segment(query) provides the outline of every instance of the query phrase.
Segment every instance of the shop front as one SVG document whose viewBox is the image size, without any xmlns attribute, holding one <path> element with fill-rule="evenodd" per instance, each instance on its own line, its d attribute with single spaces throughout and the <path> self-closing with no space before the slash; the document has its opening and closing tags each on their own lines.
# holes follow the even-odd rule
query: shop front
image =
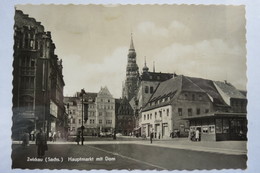
<svg viewBox="0 0 260 173">
<path fill-rule="evenodd" d="M 247 140 L 246 133 L 247 135 L 247 123 L 246 114 L 240 113 L 242 114 L 234 113 L 213 113 L 215 114 L 196 117 L 192 117 L 186 118 L 190 123 L 190 132 L 195 132 L 193 131 L 199 130 L 200 134 L 200 140 L 205 141 L 215 141 L 236 140 Z"/>
</svg>

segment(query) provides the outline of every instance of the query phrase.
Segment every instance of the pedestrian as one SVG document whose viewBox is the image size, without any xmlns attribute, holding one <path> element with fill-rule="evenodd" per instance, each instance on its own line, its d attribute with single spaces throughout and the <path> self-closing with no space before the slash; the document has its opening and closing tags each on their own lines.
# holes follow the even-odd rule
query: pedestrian
<svg viewBox="0 0 260 173">
<path fill-rule="evenodd" d="M 77 146 L 78 144 L 79 146 L 80 138 L 80 134 L 78 133 L 76 137 Z"/>
<path fill-rule="evenodd" d="M 150 142 L 152 145 L 153 136 L 153 132 L 151 132 L 150 137 Z"/>
<path fill-rule="evenodd" d="M 37 132 L 36 138 L 37 152 L 37 156 L 39 157 L 43 157 L 45 155 L 45 151 L 48 150 L 47 142 L 47 138 L 45 132 L 44 134 L 42 127 L 39 132 L 38 134 Z"/>
<path fill-rule="evenodd" d="M 160 139 L 160 133 L 159 131 L 158 139 Z"/>
<path fill-rule="evenodd" d="M 23 147 L 28 146 L 29 146 L 29 134 L 26 130 L 22 138 L 22 143 Z"/>
<path fill-rule="evenodd" d="M 35 134 L 33 133 L 35 133 L 33 129 L 30 134 L 32 142 L 33 141 L 35 140 L 35 135 L 34 137 Z"/>
<path fill-rule="evenodd" d="M 54 143 L 55 142 L 57 137 L 55 130 L 52 135 L 52 139 Z"/>
<path fill-rule="evenodd" d="M 61 132 L 59 130 L 57 133 L 57 138 L 60 139 L 61 139 Z"/>
<path fill-rule="evenodd" d="M 198 141 L 199 141 L 199 139 L 200 133 L 198 129 L 197 129 L 195 133 L 195 140 Z"/>
<path fill-rule="evenodd" d="M 53 134 L 51 130 L 48 135 L 49 139 L 49 141 L 52 141 L 53 139 Z"/>
</svg>

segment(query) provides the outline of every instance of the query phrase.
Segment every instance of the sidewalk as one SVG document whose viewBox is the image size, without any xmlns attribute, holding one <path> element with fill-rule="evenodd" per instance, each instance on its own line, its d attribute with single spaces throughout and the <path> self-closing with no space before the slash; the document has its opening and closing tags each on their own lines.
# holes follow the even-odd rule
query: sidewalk
<svg viewBox="0 0 260 173">
<path fill-rule="evenodd" d="M 180 149 L 198 151 L 205 152 L 209 152 L 225 154 L 234 155 L 246 155 L 247 153 L 247 141 L 218 141 L 220 142 L 212 141 L 205 141 L 193 142 L 189 140 L 186 138 L 176 138 L 172 139 L 168 139 L 154 140 L 152 144 L 151 145 L 149 139 L 141 140 L 140 139 L 133 141 L 122 141 L 118 140 L 104 141 L 84 141 L 84 145 L 88 145 L 109 144 L 136 144 L 149 146 L 153 146 L 167 148 Z M 60 141 L 56 141 L 54 142 L 48 141 L 48 144 L 72 144 L 76 145 L 77 143 L 76 142 Z M 19 141 L 13 141 L 13 144 L 20 144 L 23 142 Z M 30 144 L 35 144 L 35 142 L 30 140 Z"/>
<path fill-rule="evenodd" d="M 219 142 L 213 141 L 203 141 L 197 142 L 189 141 L 188 139 L 184 140 L 183 139 L 181 140 L 171 140 L 157 141 L 153 141 L 153 144 L 144 144 L 147 145 L 154 145 L 160 147 L 172 148 L 179 149 L 191 150 L 196 151 L 209 152 L 225 154 L 240 155 L 246 155 L 247 153 L 247 141 L 217 141 Z"/>
</svg>

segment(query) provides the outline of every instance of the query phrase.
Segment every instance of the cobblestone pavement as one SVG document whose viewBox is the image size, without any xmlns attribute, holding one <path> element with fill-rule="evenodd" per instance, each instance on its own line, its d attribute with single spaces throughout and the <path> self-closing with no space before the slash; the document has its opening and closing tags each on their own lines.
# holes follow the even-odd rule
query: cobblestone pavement
<svg viewBox="0 0 260 173">
<path fill-rule="evenodd" d="M 218 141 L 220 142 L 212 141 L 205 141 L 195 142 L 191 141 L 186 138 L 176 138 L 172 139 L 162 139 L 158 140 L 158 139 L 154 140 L 152 145 L 154 146 L 168 148 L 182 149 L 189 150 L 198 151 L 209 152 L 225 154 L 240 155 L 246 155 L 247 153 L 247 141 Z M 147 145 L 151 145 L 149 139 L 144 139 L 132 137 L 120 137 L 115 140 L 111 138 L 105 138 L 89 137 L 85 139 L 84 144 L 93 144 L 91 145 L 98 144 L 132 144 Z M 76 146 L 76 142 L 70 142 L 62 140 L 59 140 L 55 142 L 47 142 L 50 144 L 75 144 Z M 19 144 L 22 142 L 20 141 L 14 141 L 13 144 Z M 31 144 L 34 144 L 36 142 L 30 141 Z"/>
<path fill-rule="evenodd" d="M 12 168 L 33 169 L 78 169 L 82 170 L 101 169 L 105 169 L 109 170 L 116 169 L 128 169 L 132 170 L 134 169 L 179 170 L 188 169 L 186 170 L 201 169 L 246 169 L 247 156 L 242 154 L 238 155 L 230 154 L 224 153 L 226 154 L 204 151 L 197 151 L 177 148 L 165 147 L 156 141 L 152 144 L 149 144 L 148 141 L 137 141 L 134 143 L 130 143 L 126 141 L 111 141 L 110 143 L 102 141 L 104 143 L 94 144 L 86 143 L 82 146 L 73 144 L 68 144 L 65 142 L 59 144 L 58 142 L 48 144 L 49 148 L 45 156 L 42 161 L 37 161 L 36 154 L 36 146 L 33 144 L 24 148 L 18 144 L 12 144 L 13 151 L 12 156 L 13 161 Z M 143 144 L 136 143 L 138 142 Z"/>
</svg>

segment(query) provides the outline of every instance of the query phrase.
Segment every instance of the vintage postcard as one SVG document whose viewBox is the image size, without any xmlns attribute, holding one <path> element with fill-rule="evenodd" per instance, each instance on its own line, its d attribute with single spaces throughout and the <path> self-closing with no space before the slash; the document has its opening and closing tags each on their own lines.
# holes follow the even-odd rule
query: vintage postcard
<svg viewBox="0 0 260 173">
<path fill-rule="evenodd" d="M 12 169 L 36 169 L 117 170 L 184 170 L 247 169 L 247 142 L 248 138 L 246 56 L 246 10 L 244 5 L 53 5 L 28 5 L 15 5 L 13 34 L 14 42 L 13 70 L 12 145 Z"/>
</svg>

